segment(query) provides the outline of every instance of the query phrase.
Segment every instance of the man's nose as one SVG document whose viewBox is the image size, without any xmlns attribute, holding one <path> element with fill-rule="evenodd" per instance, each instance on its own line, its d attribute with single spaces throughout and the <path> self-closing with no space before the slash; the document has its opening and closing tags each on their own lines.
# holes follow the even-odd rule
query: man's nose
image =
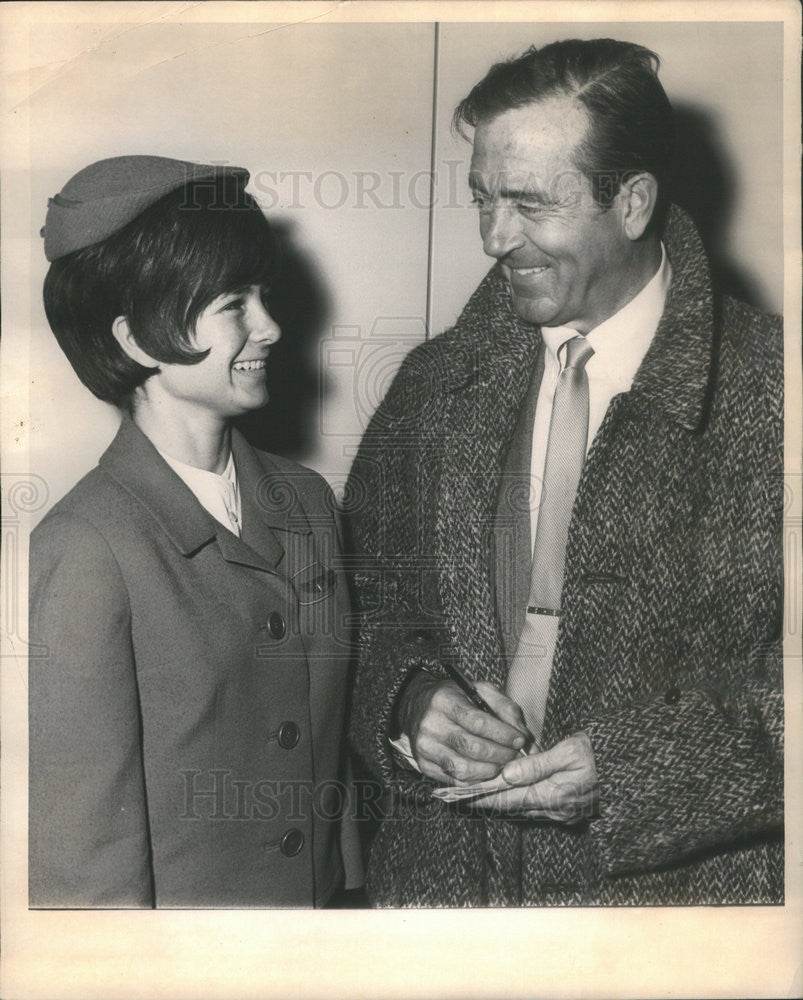
<svg viewBox="0 0 803 1000">
<path fill-rule="evenodd" d="M 521 247 L 524 243 L 520 227 L 520 218 L 514 206 L 501 204 L 492 207 L 481 219 L 481 230 L 484 252 L 488 255 L 497 259 L 501 259 L 511 252 Z"/>
</svg>

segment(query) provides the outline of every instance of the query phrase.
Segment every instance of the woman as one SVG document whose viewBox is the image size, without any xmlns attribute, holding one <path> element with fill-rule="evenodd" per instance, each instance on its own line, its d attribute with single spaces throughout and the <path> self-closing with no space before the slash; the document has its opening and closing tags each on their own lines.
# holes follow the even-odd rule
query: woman
<svg viewBox="0 0 803 1000">
<path fill-rule="evenodd" d="M 119 432 L 95 469 L 50 511 L 31 536 L 30 636 L 49 651 L 30 663 L 30 901 L 32 906 L 325 906 L 345 881 L 342 841 L 353 843 L 345 822 L 343 723 L 348 652 L 346 587 L 337 563 L 338 544 L 331 493 L 320 476 L 287 460 L 256 451 L 231 427 L 232 419 L 266 404 L 265 368 L 279 332 L 265 303 L 276 260 L 274 237 L 255 200 L 244 190 L 249 173 L 156 157 L 129 156 L 100 161 L 79 172 L 48 205 L 44 248 L 51 265 L 43 290 L 48 321 L 78 376 L 95 395 L 125 410 Z M 346 852 L 351 885 L 357 879 L 354 850 Z"/>
</svg>

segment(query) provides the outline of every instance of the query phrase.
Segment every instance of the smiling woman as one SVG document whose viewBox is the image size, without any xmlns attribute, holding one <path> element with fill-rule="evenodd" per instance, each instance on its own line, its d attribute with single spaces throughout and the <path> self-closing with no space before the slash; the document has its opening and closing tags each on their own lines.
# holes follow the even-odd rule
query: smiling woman
<svg viewBox="0 0 803 1000">
<path fill-rule="evenodd" d="M 125 316 L 117 317 L 112 325 L 115 338 L 129 358 L 154 372 L 135 394 L 133 401 L 136 422 L 156 446 L 170 454 L 183 453 L 188 463 L 222 473 L 228 456 L 229 420 L 268 403 L 265 373 L 270 346 L 278 340 L 281 332 L 266 308 L 264 287 L 255 284 L 218 295 L 203 309 L 194 325 L 193 343 L 199 355 L 195 364 L 158 362 L 140 346 Z"/>
<path fill-rule="evenodd" d="M 43 292 L 49 323 L 78 376 L 93 393 L 125 411 L 119 433 L 94 469 L 43 519 L 31 537 L 30 635 L 48 652 L 30 666 L 30 904 L 45 907 L 322 906 L 360 881 L 359 858 L 348 818 L 343 723 L 348 662 L 347 601 L 331 492 L 320 476 L 294 463 L 254 450 L 231 426 L 231 419 L 266 404 L 265 368 L 279 332 L 266 304 L 277 253 L 269 223 L 245 188 L 248 172 L 156 157 L 130 156 L 101 161 L 78 173 L 50 203 L 44 233 L 49 269 Z"/>
</svg>

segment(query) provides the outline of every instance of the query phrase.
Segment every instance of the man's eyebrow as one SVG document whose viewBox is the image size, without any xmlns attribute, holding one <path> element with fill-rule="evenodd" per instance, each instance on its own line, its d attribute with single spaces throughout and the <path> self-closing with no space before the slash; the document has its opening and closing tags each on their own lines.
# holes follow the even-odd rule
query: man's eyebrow
<svg viewBox="0 0 803 1000">
<path fill-rule="evenodd" d="M 513 200 L 525 200 L 536 201 L 546 204 L 551 201 L 535 183 L 524 187 L 510 187 L 504 184 L 494 188 L 494 193 L 502 197 Z M 490 193 L 486 185 L 478 175 L 469 174 L 468 184 L 471 190 L 484 194 Z"/>
</svg>

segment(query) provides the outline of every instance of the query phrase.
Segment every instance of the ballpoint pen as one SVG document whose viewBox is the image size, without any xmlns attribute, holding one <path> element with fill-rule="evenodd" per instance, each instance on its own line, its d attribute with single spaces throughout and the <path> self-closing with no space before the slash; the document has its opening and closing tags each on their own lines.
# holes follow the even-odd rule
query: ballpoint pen
<svg viewBox="0 0 803 1000">
<path fill-rule="evenodd" d="M 457 666 L 451 659 L 446 658 L 442 661 L 445 669 L 449 675 L 475 707 L 488 714 L 500 721 L 505 722 L 491 707 L 479 693 L 475 685 Z M 518 750 L 519 756 L 528 757 L 526 745 Z M 533 740 L 532 745 L 539 753 L 541 749 L 537 740 Z"/>
</svg>

